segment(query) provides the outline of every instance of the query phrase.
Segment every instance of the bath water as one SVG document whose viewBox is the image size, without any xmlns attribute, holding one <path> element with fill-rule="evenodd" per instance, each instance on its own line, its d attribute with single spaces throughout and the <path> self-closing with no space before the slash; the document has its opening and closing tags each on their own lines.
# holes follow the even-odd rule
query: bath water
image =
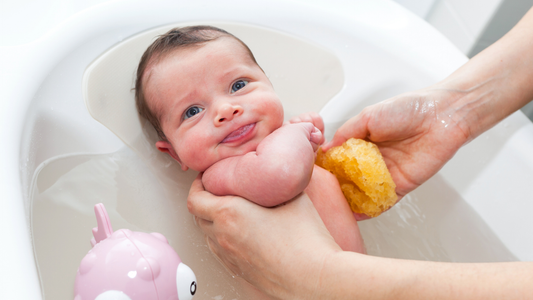
<svg viewBox="0 0 533 300">
<path fill-rule="evenodd" d="M 195 226 L 186 206 L 188 190 L 197 173 L 191 171 L 182 172 L 176 163 L 170 160 L 153 164 L 144 162 L 127 147 L 114 153 L 94 155 L 72 155 L 51 159 L 41 165 L 34 178 L 32 186 L 32 196 L 31 223 L 35 255 L 45 299 L 72 299 L 74 282 L 77 269 L 81 260 L 90 249 L 91 229 L 97 225 L 93 208 L 96 203 L 104 203 L 110 217 L 113 229 L 127 228 L 134 231 L 159 232 L 166 236 L 183 261 L 194 270 L 198 281 L 198 292 L 194 299 L 250 299 L 253 290 L 239 278 L 234 278 L 221 266 L 208 249 L 202 232 Z M 359 223 L 369 255 L 399 258 L 455 262 L 510 261 L 517 260 L 490 230 L 476 213 L 438 174 L 414 192 L 407 196 L 395 207 L 377 218 Z"/>
</svg>

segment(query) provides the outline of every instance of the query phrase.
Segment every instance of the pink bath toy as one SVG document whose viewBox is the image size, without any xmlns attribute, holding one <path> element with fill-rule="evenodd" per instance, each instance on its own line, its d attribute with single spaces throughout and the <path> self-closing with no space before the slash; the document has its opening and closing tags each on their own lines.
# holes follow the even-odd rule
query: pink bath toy
<svg viewBox="0 0 533 300">
<path fill-rule="evenodd" d="M 75 300 L 191 300 L 196 292 L 196 278 L 194 272 L 186 265 L 182 263 L 180 258 L 162 234 L 154 233 L 133 232 L 127 229 L 121 229 L 113 232 L 108 215 L 103 204 L 100 203 L 94 206 L 98 227 L 93 229 L 92 248 L 82 260 L 77 273 L 74 290 Z"/>
</svg>

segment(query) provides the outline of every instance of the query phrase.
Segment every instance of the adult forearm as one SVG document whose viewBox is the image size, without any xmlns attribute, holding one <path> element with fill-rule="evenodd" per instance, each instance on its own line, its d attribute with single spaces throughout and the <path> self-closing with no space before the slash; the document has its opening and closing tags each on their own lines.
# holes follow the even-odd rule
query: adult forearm
<svg viewBox="0 0 533 300">
<path fill-rule="evenodd" d="M 455 92 L 455 97 L 450 98 L 452 111 L 450 111 L 451 118 L 458 122 L 469 135 L 469 140 L 473 139 L 496 124 L 500 121 L 526 104 L 533 99 L 533 8 L 524 17 L 511 31 L 498 41 L 477 55 L 442 82 L 438 83 L 434 88 L 441 88 Z"/>
<path fill-rule="evenodd" d="M 529 262 L 472 264 L 413 261 L 375 257 L 346 252 L 338 252 L 329 258 L 322 269 L 320 285 L 315 294 L 317 299 L 417 299 L 525 299 L 533 293 L 531 286 L 533 279 L 533 263 Z"/>
</svg>

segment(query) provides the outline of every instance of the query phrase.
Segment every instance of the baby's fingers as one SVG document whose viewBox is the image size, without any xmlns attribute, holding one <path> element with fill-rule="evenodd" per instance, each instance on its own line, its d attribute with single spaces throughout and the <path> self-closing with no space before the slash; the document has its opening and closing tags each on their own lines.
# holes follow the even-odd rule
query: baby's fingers
<svg viewBox="0 0 533 300">
<path fill-rule="evenodd" d="M 313 147 L 313 151 L 317 152 L 319 145 L 320 145 L 325 142 L 325 138 L 321 131 L 317 128 L 315 126 L 313 130 L 310 134 L 310 139 L 311 144 Z"/>
<path fill-rule="evenodd" d="M 311 123 L 316 127 L 323 133 L 325 127 L 322 118 L 318 113 L 313 112 L 309 112 L 307 113 L 303 113 L 296 117 L 293 117 L 290 121 L 289 119 L 289 123 L 293 124 L 298 123 L 307 122 Z"/>
<path fill-rule="evenodd" d="M 310 122 L 300 122 L 302 123 L 297 123 L 289 124 L 295 128 L 301 128 L 304 132 L 311 144 L 313 144 L 313 147 L 315 151 L 317 150 L 318 146 L 325 142 L 325 138 L 322 132 Z"/>
<path fill-rule="evenodd" d="M 310 113 L 303 113 L 299 115 L 290 119 L 289 122 L 290 123 L 292 124 L 306 122 L 313 123 L 313 120 L 309 114 Z"/>
</svg>

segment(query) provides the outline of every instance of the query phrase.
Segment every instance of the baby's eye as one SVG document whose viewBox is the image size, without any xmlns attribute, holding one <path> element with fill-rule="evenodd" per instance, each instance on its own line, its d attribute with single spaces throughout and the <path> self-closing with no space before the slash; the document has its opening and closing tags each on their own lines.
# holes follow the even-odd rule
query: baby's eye
<svg viewBox="0 0 533 300">
<path fill-rule="evenodd" d="M 233 93 L 243 88 L 248 82 L 249 81 L 242 80 L 238 80 L 233 84 L 231 89 L 231 93 Z"/>
<path fill-rule="evenodd" d="M 204 110 L 203 108 L 196 106 L 195 106 L 188 108 L 185 112 L 183 118 L 184 120 L 194 116 L 198 114 Z"/>
</svg>

